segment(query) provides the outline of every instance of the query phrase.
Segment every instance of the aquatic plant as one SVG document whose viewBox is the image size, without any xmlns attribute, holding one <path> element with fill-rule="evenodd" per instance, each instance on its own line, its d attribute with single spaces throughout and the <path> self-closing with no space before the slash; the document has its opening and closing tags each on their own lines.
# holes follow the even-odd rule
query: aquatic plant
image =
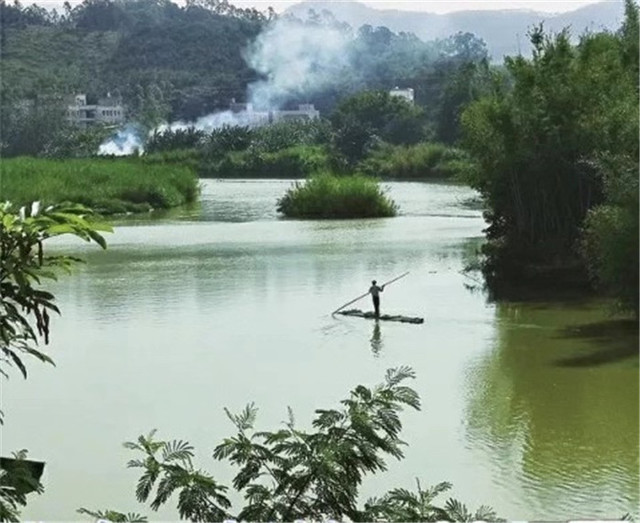
<svg viewBox="0 0 640 523">
<path fill-rule="evenodd" d="M 385 217 L 395 216 L 398 209 L 397 205 L 389 198 L 376 180 L 362 175 L 344 176 L 338 176 L 326 173 L 313 176 L 303 183 L 296 182 L 277 203 L 277 210 L 288 217 L 330 219 Z"/>
</svg>

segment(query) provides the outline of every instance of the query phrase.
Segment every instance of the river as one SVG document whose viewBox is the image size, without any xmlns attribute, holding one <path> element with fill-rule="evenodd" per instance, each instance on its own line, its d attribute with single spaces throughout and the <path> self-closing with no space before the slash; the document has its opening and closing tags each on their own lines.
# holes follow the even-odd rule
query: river
<svg viewBox="0 0 640 523">
<path fill-rule="evenodd" d="M 157 427 L 159 438 L 189 440 L 198 450 L 198 464 L 227 482 L 233 470 L 211 458 L 212 447 L 234 431 L 222 408 L 238 411 L 251 400 L 259 406 L 258 428 L 275 429 L 292 407 L 301 426 L 309 425 L 314 408 L 333 407 L 357 384 L 378 384 L 388 368 L 408 364 L 418 373 L 413 385 L 422 398 L 423 411 L 403 413 L 406 458 L 389 462 L 389 472 L 364 480 L 363 497 L 382 494 L 388 488 L 452 481 L 452 494 L 473 509 L 485 503 L 509 520 L 615 518 L 639 509 L 639 441 L 637 332 L 608 317 L 603 303 L 581 300 L 489 303 L 472 279 L 459 273 L 481 241 L 484 221 L 472 202 L 475 193 L 464 187 L 433 183 L 388 183 L 390 194 L 401 206 L 401 215 L 391 219 L 342 221 L 297 221 L 278 218 L 274 205 L 291 181 L 204 181 L 200 208 L 120 223 L 108 237 L 109 249 L 58 241 L 54 248 L 81 254 L 88 263 L 52 286 L 64 315 L 52 319 L 52 341 L 47 350 L 57 367 L 29 361 L 29 379 L 23 381 L 16 372 L 3 385 L 2 455 L 27 447 L 32 458 L 46 461 L 43 496 L 32 496 L 24 518 L 55 520 L 79 519 L 77 507 L 140 512 L 155 520 L 179 519 L 171 505 L 155 513 L 135 502 L 136 471 L 125 468 L 132 455 L 121 443 Z M 408 270 L 411 274 L 384 290 L 381 311 L 425 317 L 422 326 L 331 316 L 329 312 L 367 290 L 370 280 L 386 281 Z M 355 306 L 371 308 L 365 299 Z"/>
</svg>

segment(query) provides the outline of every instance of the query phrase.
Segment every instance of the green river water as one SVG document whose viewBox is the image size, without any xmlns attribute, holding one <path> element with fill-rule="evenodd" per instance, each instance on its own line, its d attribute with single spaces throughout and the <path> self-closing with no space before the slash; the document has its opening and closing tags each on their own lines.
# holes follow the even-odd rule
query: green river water
<svg viewBox="0 0 640 523">
<path fill-rule="evenodd" d="M 234 431 L 222 407 L 237 411 L 252 400 L 260 407 L 258 427 L 272 430 L 287 417 L 286 406 L 292 406 L 301 425 L 309 424 L 314 408 L 332 407 L 356 385 L 381 382 L 386 368 L 407 364 L 415 369 L 423 410 L 403 414 L 406 459 L 389 462 L 389 472 L 365 480 L 362 497 L 382 494 L 388 488 L 451 481 L 453 495 L 473 508 L 486 503 L 508 520 L 614 518 L 639 510 L 638 338 L 635 329 L 608 316 L 605 304 L 581 300 L 492 303 L 459 272 L 480 242 L 484 224 L 480 212 L 468 203 L 475 195 L 467 188 L 442 184 L 388 183 L 390 194 L 401 206 L 401 216 L 392 219 L 319 222 L 283 220 L 275 214 L 275 200 L 284 193 L 290 181 L 204 181 L 201 208 L 152 219 L 130 221 L 117 225 L 106 252 L 74 242 L 59 246 L 83 256 L 89 262 L 53 287 L 64 315 L 52 319 L 52 342 L 48 349 L 57 367 L 30 361 L 28 381 L 15 374 L 3 384 L 2 455 L 27 447 L 32 458 L 46 461 L 44 495 L 33 497 L 23 515 L 29 519 L 78 520 L 78 507 L 141 512 L 156 520 L 178 520 L 172 505 L 155 513 L 135 503 L 136 472 L 124 467 L 132 456 L 121 444 L 157 427 L 160 438 L 188 440 L 197 447 L 199 464 L 227 482 L 234 471 L 210 458 L 214 445 Z M 331 316 L 329 312 L 367 290 L 372 278 L 382 282 L 408 270 L 411 274 L 384 290 L 381 311 L 426 318 L 421 326 Z M 354 305 L 371 309 L 368 299 Z"/>
</svg>

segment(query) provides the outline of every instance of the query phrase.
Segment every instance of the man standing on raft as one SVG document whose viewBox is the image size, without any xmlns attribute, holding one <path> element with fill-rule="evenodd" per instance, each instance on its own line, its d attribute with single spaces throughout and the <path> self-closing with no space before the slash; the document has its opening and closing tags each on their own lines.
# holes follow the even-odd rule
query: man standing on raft
<svg viewBox="0 0 640 523">
<path fill-rule="evenodd" d="M 369 290 L 369 292 L 372 296 L 375 313 L 376 318 L 379 317 L 379 310 L 380 300 L 379 293 L 384 291 L 385 284 L 380 287 L 376 284 L 376 280 L 372 280 L 372 285 Z"/>
</svg>

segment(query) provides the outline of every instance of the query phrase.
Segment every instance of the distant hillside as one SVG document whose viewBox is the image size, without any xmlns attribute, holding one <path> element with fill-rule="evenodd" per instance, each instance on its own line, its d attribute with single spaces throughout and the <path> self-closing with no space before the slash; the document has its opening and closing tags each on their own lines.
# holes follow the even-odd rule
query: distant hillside
<svg viewBox="0 0 640 523">
<path fill-rule="evenodd" d="M 567 13 L 553 14 L 524 10 L 464 11 L 447 14 L 374 9 L 354 0 L 328 1 L 308 0 L 290 7 L 286 12 L 303 19 L 307 18 L 310 9 L 320 14 L 325 10 L 331 12 L 337 20 L 347 23 L 355 28 L 368 24 L 374 26 L 385 26 L 396 32 L 404 31 L 413 33 L 425 40 L 444 38 L 460 31 L 473 33 L 484 40 L 494 61 L 501 61 L 503 56 L 517 54 L 519 45 L 522 53 L 526 55 L 530 54 L 530 46 L 526 35 L 530 27 L 544 21 L 545 27 L 553 31 L 558 31 L 570 25 L 572 34 L 576 37 L 587 29 L 596 30 L 614 30 L 618 28 L 623 19 L 624 5 L 622 0 L 600 2 Z"/>
</svg>

